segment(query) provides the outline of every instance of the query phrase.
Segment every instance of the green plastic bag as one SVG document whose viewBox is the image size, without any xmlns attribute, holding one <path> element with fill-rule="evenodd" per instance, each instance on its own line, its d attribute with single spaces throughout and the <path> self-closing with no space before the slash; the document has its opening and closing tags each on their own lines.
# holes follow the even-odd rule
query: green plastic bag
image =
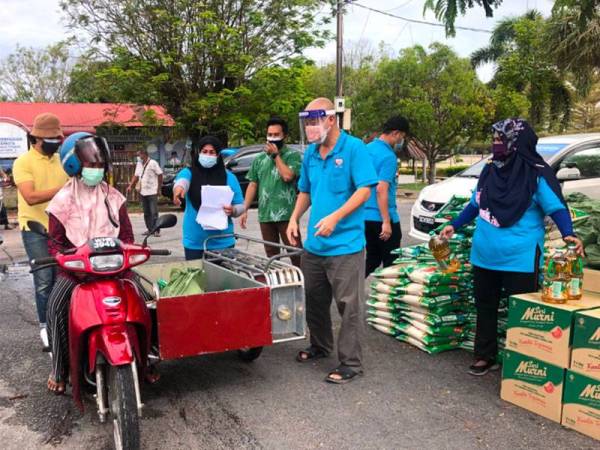
<svg viewBox="0 0 600 450">
<path fill-rule="evenodd" d="M 188 268 L 182 269 L 174 268 L 171 270 L 169 282 L 161 291 L 161 297 L 171 297 L 195 295 L 201 294 L 205 291 L 203 290 L 204 282 L 204 271 L 200 268 Z"/>
</svg>

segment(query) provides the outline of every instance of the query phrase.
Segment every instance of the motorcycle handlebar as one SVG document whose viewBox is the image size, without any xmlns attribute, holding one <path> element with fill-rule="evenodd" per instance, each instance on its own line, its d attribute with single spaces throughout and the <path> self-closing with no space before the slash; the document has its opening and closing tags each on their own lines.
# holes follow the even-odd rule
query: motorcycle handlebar
<svg viewBox="0 0 600 450">
<path fill-rule="evenodd" d="M 150 250 L 150 255 L 157 256 L 167 256 L 171 255 L 171 251 L 166 249 L 152 249 L 154 250 Z"/>
<path fill-rule="evenodd" d="M 36 266 L 49 265 L 56 264 L 57 260 L 53 257 L 45 257 L 41 258 L 36 258 L 31 260 L 31 264 L 32 266 Z"/>
</svg>

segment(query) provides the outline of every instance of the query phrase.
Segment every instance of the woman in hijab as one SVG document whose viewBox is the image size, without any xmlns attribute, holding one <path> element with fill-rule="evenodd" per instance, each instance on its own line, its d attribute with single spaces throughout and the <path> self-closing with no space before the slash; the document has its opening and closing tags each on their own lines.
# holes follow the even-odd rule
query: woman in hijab
<svg viewBox="0 0 600 450">
<path fill-rule="evenodd" d="M 69 136 L 61 146 L 60 155 L 64 170 L 71 178 L 67 183 L 55 196 L 46 209 L 49 216 L 49 252 L 51 256 L 68 249 L 80 247 L 92 238 L 100 236 L 117 238 L 123 242 L 129 244 L 134 242 L 133 230 L 127 211 L 125 197 L 119 192 L 104 181 L 110 165 L 110 153 L 105 140 L 88 133 L 79 132 Z M 52 370 L 48 382 L 48 389 L 58 394 L 64 393 L 69 369 L 68 330 L 68 318 L 71 294 L 79 282 L 73 275 L 60 271 L 48 302 L 48 334 L 50 347 L 52 354 Z M 147 299 L 148 295 L 132 273 L 127 276 L 132 280 Z M 146 374 L 147 381 L 155 381 L 159 378 L 153 374 Z"/>
<path fill-rule="evenodd" d="M 473 266 L 475 303 L 477 311 L 477 321 L 474 353 L 475 363 L 469 367 L 469 374 L 479 376 L 484 375 L 490 370 L 496 370 L 498 308 L 501 297 L 522 293 L 537 291 L 545 231 L 544 218 L 549 215 L 559 228 L 565 242 L 576 243 L 578 253 L 583 254 L 582 242 L 574 235 L 571 218 L 558 181 L 554 172 L 536 151 L 537 136 L 528 123 L 521 119 L 507 119 L 493 125 L 492 157 L 481 173 L 477 187 L 470 202 L 458 217 L 441 231 L 441 237 L 450 238 L 457 229 L 477 218 L 471 253 L 471 261 Z"/>
<path fill-rule="evenodd" d="M 206 136 L 201 139 L 198 146 L 199 150 L 192 153 L 192 159 L 191 168 L 186 168 L 179 172 L 176 178 L 174 187 L 173 200 L 176 205 L 181 205 L 181 200 L 185 198 L 186 203 L 183 222 L 183 244 L 186 260 L 202 259 L 206 239 L 210 236 L 233 233 L 233 222 L 231 218 L 240 216 L 244 211 L 242 192 L 237 178 L 225 169 L 223 159 L 220 153 L 223 147 L 220 141 L 215 136 Z M 227 227 L 221 230 L 205 229 L 198 220 L 198 211 L 202 203 L 202 186 L 228 186 L 233 192 L 232 204 L 223 206 L 224 213 L 228 216 Z M 221 238 L 211 239 L 207 243 L 207 249 L 216 250 L 233 247 L 235 243 L 233 236 Z"/>
</svg>

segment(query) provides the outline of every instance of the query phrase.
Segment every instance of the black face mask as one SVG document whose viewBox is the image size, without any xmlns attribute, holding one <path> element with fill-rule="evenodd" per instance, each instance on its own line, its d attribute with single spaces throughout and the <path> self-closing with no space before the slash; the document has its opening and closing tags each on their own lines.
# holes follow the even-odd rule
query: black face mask
<svg viewBox="0 0 600 450">
<path fill-rule="evenodd" d="M 282 139 L 278 140 L 268 140 L 267 142 L 274 144 L 277 148 L 279 150 L 281 150 L 283 148 L 284 144 L 284 140 Z"/>
<path fill-rule="evenodd" d="M 45 140 L 43 140 L 42 145 L 42 151 L 46 156 L 50 157 L 54 155 L 56 153 L 59 148 L 61 144 L 60 142 L 49 142 Z"/>
</svg>

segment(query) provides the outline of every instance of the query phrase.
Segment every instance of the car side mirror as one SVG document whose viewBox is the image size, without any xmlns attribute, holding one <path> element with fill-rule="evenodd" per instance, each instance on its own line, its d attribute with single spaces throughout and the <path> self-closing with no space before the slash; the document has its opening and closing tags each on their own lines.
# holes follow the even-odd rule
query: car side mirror
<svg viewBox="0 0 600 450">
<path fill-rule="evenodd" d="M 240 163 L 236 160 L 231 160 L 233 161 L 229 161 L 227 165 L 229 169 L 230 168 L 235 167 Z"/>
<path fill-rule="evenodd" d="M 577 180 L 581 178 L 581 174 L 580 170 L 576 167 L 562 167 L 557 173 L 557 179 L 560 181 Z"/>
<path fill-rule="evenodd" d="M 28 220 L 27 225 L 30 231 L 34 233 L 47 238 L 48 236 L 47 230 L 45 228 L 41 223 L 34 221 L 29 221 Z"/>
</svg>

